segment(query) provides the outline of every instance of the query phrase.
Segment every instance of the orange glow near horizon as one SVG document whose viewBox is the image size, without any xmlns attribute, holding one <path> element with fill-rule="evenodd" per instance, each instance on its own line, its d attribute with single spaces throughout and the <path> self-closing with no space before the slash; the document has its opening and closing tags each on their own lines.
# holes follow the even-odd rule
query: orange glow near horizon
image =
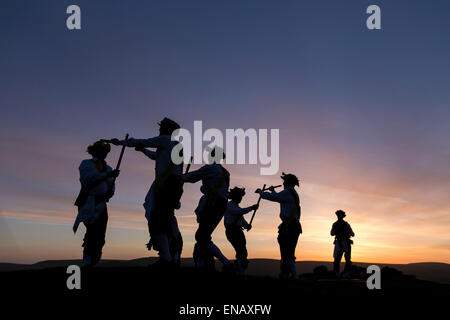
<svg viewBox="0 0 450 320">
<path fill-rule="evenodd" d="M 448 228 L 446 224 L 424 222 L 413 213 L 420 209 L 410 204 L 401 204 L 401 208 L 411 213 L 406 218 L 398 212 L 392 211 L 390 217 L 382 213 L 389 200 L 383 197 L 356 193 L 313 185 L 303 184 L 300 190 L 302 205 L 302 223 L 304 232 L 300 237 L 296 253 L 297 261 L 332 261 L 333 239 L 329 234 L 331 226 L 335 219 L 334 212 L 336 208 L 346 208 L 348 215 L 346 219 L 352 226 L 356 234 L 352 254 L 353 261 L 380 263 L 450 262 L 450 251 L 448 246 L 436 246 L 435 243 L 448 241 Z M 71 211 L 57 217 L 53 214 L 1 212 L 2 224 L 6 224 L 19 221 L 31 225 L 50 226 L 48 234 L 43 235 L 38 232 L 16 238 L 16 247 L 21 249 L 15 252 L 14 247 L 2 248 L 0 260 L 6 262 L 23 262 L 30 263 L 50 259 L 70 259 L 79 258 L 81 253 L 80 245 L 83 233 L 83 227 L 75 237 L 71 231 L 73 217 Z M 110 206 L 110 219 L 106 245 L 104 249 L 104 258 L 121 259 L 131 259 L 149 256 L 144 245 L 148 239 L 146 224 L 142 213 L 138 210 L 131 212 L 115 210 L 114 200 Z M 262 201 L 261 208 L 256 217 L 252 231 L 246 232 L 249 258 L 262 258 L 279 259 L 278 245 L 276 240 L 279 221 L 277 204 Z M 193 214 L 186 214 L 194 207 L 192 203 L 178 213 L 178 219 L 184 240 L 183 257 L 191 257 L 194 241 L 193 236 L 197 226 Z M 223 227 L 221 223 L 213 236 L 214 240 L 223 251 L 228 258 L 234 258 L 234 251 L 226 239 Z M 250 205 L 257 197 L 249 192 L 241 205 Z M 326 199 L 327 202 L 316 203 L 315 199 Z M 63 243 L 62 247 L 55 245 Z M 391 198 L 392 202 L 399 201 Z M 335 199 L 339 199 L 339 206 Z"/>
</svg>

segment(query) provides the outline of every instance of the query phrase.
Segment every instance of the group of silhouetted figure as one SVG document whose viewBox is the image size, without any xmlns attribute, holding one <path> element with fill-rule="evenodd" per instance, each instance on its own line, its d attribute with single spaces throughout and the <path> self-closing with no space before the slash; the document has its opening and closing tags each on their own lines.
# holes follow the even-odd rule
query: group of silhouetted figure
<svg viewBox="0 0 450 320">
<path fill-rule="evenodd" d="M 221 147 L 208 148 L 208 163 L 197 170 L 189 172 L 189 166 L 183 173 L 183 163 L 175 164 L 172 160 L 172 150 L 180 142 L 172 140 L 172 133 L 180 128 L 179 124 L 165 117 L 159 124 L 159 136 L 147 139 L 127 138 L 123 140 L 115 139 L 97 141 L 88 147 L 87 151 L 93 158 L 82 161 L 79 167 L 81 190 L 75 203 L 78 208 L 78 213 L 73 228 L 75 233 L 81 221 L 85 225 L 86 231 L 83 242 L 83 258 L 82 267 L 87 268 L 92 267 L 100 261 L 104 244 L 108 218 L 107 203 L 114 194 L 115 188 L 115 180 L 120 174 L 119 168 L 113 169 L 104 161 L 111 149 L 110 144 L 123 147 L 119 164 L 125 147 L 131 147 L 155 161 L 155 178 L 146 196 L 144 205 L 150 238 L 147 248 L 158 252 L 159 258 L 155 265 L 169 269 L 180 265 L 183 242 L 174 211 L 180 208 L 184 183 L 202 182 L 200 190 L 202 194 L 195 212 L 198 224 L 193 255 L 196 267 L 208 270 L 214 268 L 214 257 L 223 264 L 223 271 L 244 275 L 248 266 L 246 240 L 243 230 L 250 230 L 252 225 L 245 220 L 243 215 L 258 209 L 259 203 L 242 208 L 240 204 L 245 194 L 245 188 L 234 187 L 230 189 L 230 174 L 221 164 L 225 158 L 225 153 Z M 300 221 L 301 209 L 299 196 L 294 188 L 300 184 L 298 178 L 293 174 L 282 173 L 283 190 L 279 192 L 274 191 L 279 186 L 260 189 L 255 191 L 263 199 L 279 203 L 281 223 L 278 227 L 278 240 L 281 257 L 281 278 L 298 278 L 295 266 L 295 251 L 299 236 L 302 232 Z M 354 234 L 349 224 L 343 220 L 345 212 L 339 209 L 336 213 L 338 219 L 332 226 L 331 235 L 335 236 L 334 263 L 334 270 L 338 276 L 342 254 L 347 262 L 344 272 L 351 270 L 351 238 Z M 212 240 L 212 234 L 223 217 L 226 236 L 236 252 L 236 260 L 232 262 L 226 258 Z"/>
</svg>

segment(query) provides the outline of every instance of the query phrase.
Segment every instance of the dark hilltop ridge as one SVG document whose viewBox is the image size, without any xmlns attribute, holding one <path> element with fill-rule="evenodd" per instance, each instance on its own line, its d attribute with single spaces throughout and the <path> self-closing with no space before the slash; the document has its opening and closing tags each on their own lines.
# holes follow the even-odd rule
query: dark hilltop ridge
<svg viewBox="0 0 450 320">
<path fill-rule="evenodd" d="M 35 316 L 43 312 L 47 315 L 53 314 L 58 309 L 63 308 L 72 315 L 76 313 L 107 316 L 125 311 L 129 319 L 136 313 L 146 312 L 147 318 L 158 319 L 208 319 L 205 315 L 192 317 L 179 315 L 180 308 L 186 306 L 212 306 L 218 310 L 211 319 L 242 319 L 243 315 L 235 316 L 225 315 L 221 311 L 225 305 L 271 305 L 271 315 L 254 315 L 252 319 L 301 319 L 304 312 L 348 318 L 344 307 L 350 308 L 351 312 L 366 312 L 372 314 L 386 315 L 385 313 L 402 315 L 416 312 L 417 308 L 431 310 L 444 306 L 450 291 L 450 285 L 417 279 L 391 267 L 381 268 L 381 290 L 371 290 L 367 288 L 363 267 L 357 263 L 352 279 L 334 279 L 326 264 L 314 262 L 300 262 L 298 268 L 301 273 L 299 280 L 284 280 L 262 274 L 278 270 L 278 262 L 274 260 L 252 260 L 251 264 L 254 269 L 250 274 L 255 274 L 257 268 L 260 275 L 251 275 L 244 277 L 222 272 L 203 272 L 187 265 L 193 262 L 187 258 L 181 268 L 169 270 L 153 265 L 148 266 L 148 258 L 125 261 L 105 260 L 95 268 L 81 271 L 81 290 L 68 290 L 66 284 L 68 276 L 66 269 L 67 265 L 79 263 L 79 260 L 47 261 L 28 266 L 16 266 L 16 271 L 12 271 L 14 265 L 2 265 L 3 270 L 8 266 L 10 271 L 0 272 L 0 283 L 5 298 L 1 304 L 7 309 L 13 306 L 12 302 L 22 302 L 26 308 L 13 309 L 17 312 L 30 312 Z M 81 307 L 89 305 L 89 311 Z M 434 303 L 431 308 L 427 301 Z"/>
<path fill-rule="evenodd" d="M 413 276 L 419 280 L 424 280 L 442 283 L 446 284 L 450 284 L 450 264 L 433 262 L 424 262 L 422 263 L 396 264 L 378 264 L 380 268 L 387 267 L 395 269 L 409 276 Z M 0 272 L 11 271 L 32 270 L 67 266 L 72 264 L 81 265 L 81 260 L 50 260 L 42 261 L 32 264 L 0 263 Z M 277 277 L 279 272 L 279 260 L 271 259 L 250 259 L 248 274 L 254 276 L 273 277 Z M 118 267 L 146 267 L 151 263 L 156 262 L 157 258 L 146 258 L 148 257 L 129 260 L 118 260 L 106 259 L 101 261 L 98 266 L 103 268 Z M 332 270 L 332 262 L 314 261 L 297 261 L 296 265 L 298 273 L 302 275 L 313 273 L 316 267 L 325 266 L 328 270 Z M 193 267 L 194 263 L 192 258 L 184 258 L 182 261 L 182 267 Z M 366 263 L 354 262 L 355 266 L 365 268 L 373 263 Z"/>
</svg>

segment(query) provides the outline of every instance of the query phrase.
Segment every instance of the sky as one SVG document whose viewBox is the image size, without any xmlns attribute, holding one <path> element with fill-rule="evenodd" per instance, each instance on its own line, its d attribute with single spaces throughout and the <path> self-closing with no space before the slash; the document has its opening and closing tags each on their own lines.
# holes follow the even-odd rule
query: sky
<svg viewBox="0 0 450 320">
<path fill-rule="evenodd" d="M 80 258 L 84 226 L 75 236 L 71 230 L 76 213 L 73 203 L 79 189 L 78 164 L 87 157 L 86 146 L 100 138 L 122 137 L 127 133 L 136 138 L 147 138 L 157 135 L 157 122 L 167 115 L 191 131 L 195 120 L 202 120 L 204 128 L 280 129 L 280 169 L 277 175 L 261 176 L 256 165 L 229 165 L 232 186 L 246 187 L 247 193 L 241 205 L 252 205 L 258 198 L 252 191 L 264 184 L 279 184 L 281 171 L 294 173 L 299 177 L 303 232 L 296 252 L 297 260 L 332 261 L 333 239 L 329 233 L 337 209 L 344 209 L 354 232 L 353 260 L 373 263 L 450 262 L 450 55 L 448 1 L 292 1 L 258 0 L 120 1 L 2 0 L 0 4 L 0 262 L 32 263 L 42 260 Z M 109 204 L 109 223 L 103 258 L 128 259 L 148 256 L 145 246 L 148 236 L 142 203 L 154 176 L 154 162 L 130 148 L 125 154 L 114 197 Z M 250 232 L 246 233 L 250 258 L 280 258 L 276 240 L 279 207 L 263 200 Z M 183 256 L 191 257 L 196 224 L 193 211 L 200 196 L 199 185 L 185 185 L 181 209 L 176 212 L 184 240 Z M 66 7 L 72 4 L 80 5 L 82 30 L 70 31 L 66 28 Z M 367 30 L 365 9 L 373 3 L 381 7 L 381 30 Z M 221 224 L 212 237 L 229 258 L 235 256 Z M 112 165 L 117 161 L 119 150 L 115 146 L 107 159 Z"/>
</svg>

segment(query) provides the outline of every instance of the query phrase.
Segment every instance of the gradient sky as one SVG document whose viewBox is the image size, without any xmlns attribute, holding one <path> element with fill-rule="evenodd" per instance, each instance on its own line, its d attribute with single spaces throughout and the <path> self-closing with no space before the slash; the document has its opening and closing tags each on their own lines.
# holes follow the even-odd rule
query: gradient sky
<svg viewBox="0 0 450 320">
<path fill-rule="evenodd" d="M 80 258 L 84 227 L 74 236 L 71 229 L 76 212 L 73 202 L 79 190 L 77 165 L 86 157 L 85 146 L 100 138 L 121 137 L 128 131 L 133 137 L 150 137 L 157 134 L 157 121 L 168 115 L 190 130 L 194 120 L 202 120 L 204 128 L 280 128 L 281 171 L 296 173 L 301 178 L 302 223 L 304 231 L 297 250 L 297 260 L 332 260 L 332 240 L 329 233 L 336 209 L 344 209 L 356 234 L 353 261 L 405 263 L 428 261 L 450 262 L 450 26 L 448 1 L 307 1 L 243 0 L 123 1 L 1 0 L 0 5 L 0 96 L 1 116 L 0 139 L 0 261 L 28 263 L 46 259 Z M 104 258 L 129 259 L 148 255 L 145 245 L 148 239 L 142 203 L 153 177 L 154 163 L 130 148 L 125 154 L 115 196 L 109 204 L 110 219 Z M 246 234 L 250 258 L 279 258 L 276 236 L 278 222 L 278 205 L 263 201 L 252 231 Z M 196 225 L 193 212 L 200 194 L 198 185 L 186 185 L 178 216 L 185 243 L 184 256 L 191 256 Z M 280 184 L 278 176 L 259 176 L 258 166 L 229 166 L 232 184 L 248 188 L 242 205 L 253 204 L 258 199 L 252 191 L 263 184 Z M 68 31 L 65 26 L 66 6 L 77 3 L 82 9 L 82 31 Z M 366 7 L 377 3 L 382 9 L 382 31 L 370 31 L 365 28 Z M 213 238 L 230 258 L 234 255 L 220 225 Z M 118 151 L 115 147 L 108 160 L 113 164 L 117 161 Z"/>
</svg>

